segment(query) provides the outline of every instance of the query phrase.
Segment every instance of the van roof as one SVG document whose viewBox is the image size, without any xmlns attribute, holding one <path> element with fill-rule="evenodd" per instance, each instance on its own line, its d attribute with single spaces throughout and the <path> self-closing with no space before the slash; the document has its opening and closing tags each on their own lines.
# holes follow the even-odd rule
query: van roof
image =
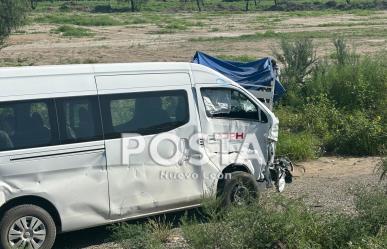
<svg viewBox="0 0 387 249">
<path fill-rule="evenodd" d="M 34 66 L 12 67 L 0 67 L 0 78 L 16 77 L 41 76 L 49 75 L 82 74 L 104 74 L 109 73 L 132 72 L 144 72 L 148 71 L 167 72 L 171 71 L 176 72 L 183 71 L 188 72 L 191 68 L 190 63 L 184 62 L 147 62 L 143 63 L 125 63 L 103 64 L 86 64 L 56 65 Z"/>
<path fill-rule="evenodd" d="M 178 62 L 155 62 L 151 63 L 132 63 L 110 64 L 59 65 L 49 66 L 14 67 L 0 68 L 0 101 L 9 101 L 36 98 L 44 98 L 74 96 L 91 95 L 96 93 L 96 85 L 95 76 L 99 77 L 108 76 L 131 75 L 152 74 L 165 74 L 169 73 L 174 74 L 190 74 L 191 79 L 197 84 L 215 83 L 222 84 L 233 84 L 233 82 L 219 73 L 207 67 L 198 64 Z M 153 87 L 157 85 L 164 86 L 166 81 L 156 77 L 157 83 L 149 85 Z M 193 82 L 187 78 L 186 82 L 176 80 L 175 84 L 188 84 Z M 135 87 L 135 84 L 125 84 L 125 87 Z M 143 88 L 144 84 L 141 80 L 141 85 Z"/>
</svg>

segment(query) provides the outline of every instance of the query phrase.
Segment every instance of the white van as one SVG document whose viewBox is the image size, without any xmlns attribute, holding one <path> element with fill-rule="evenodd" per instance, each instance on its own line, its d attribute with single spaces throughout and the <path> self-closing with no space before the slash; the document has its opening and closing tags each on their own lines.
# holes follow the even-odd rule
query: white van
<svg viewBox="0 0 387 249">
<path fill-rule="evenodd" d="M 225 203 L 240 202 L 258 194 L 258 182 L 268 181 L 268 166 L 273 163 L 278 131 L 278 120 L 270 110 L 250 93 L 224 76 L 204 66 L 187 63 L 137 63 L 123 64 L 76 65 L 0 68 L 0 226 L 1 248 L 52 248 L 57 233 L 65 232 L 199 206 L 204 195 L 220 195 Z"/>
</svg>

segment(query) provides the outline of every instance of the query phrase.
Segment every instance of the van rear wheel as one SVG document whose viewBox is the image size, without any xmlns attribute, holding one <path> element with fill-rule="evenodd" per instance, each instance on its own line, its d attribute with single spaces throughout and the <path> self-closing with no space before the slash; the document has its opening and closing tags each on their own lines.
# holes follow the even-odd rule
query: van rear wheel
<svg viewBox="0 0 387 249">
<path fill-rule="evenodd" d="M 55 241 L 56 233 L 56 226 L 51 216 L 46 210 L 34 205 L 22 205 L 11 209 L 6 212 L 0 223 L 1 248 L 10 249 L 28 248 L 37 249 L 51 249 Z"/>
<path fill-rule="evenodd" d="M 251 174 L 243 172 L 238 171 L 231 173 L 231 179 L 225 179 L 222 197 L 224 206 L 229 206 L 233 204 L 236 205 L 241 205 L 248 204 L 255 200 L 259 197 L 259 188 L 257 182 Z"/>
</svg>

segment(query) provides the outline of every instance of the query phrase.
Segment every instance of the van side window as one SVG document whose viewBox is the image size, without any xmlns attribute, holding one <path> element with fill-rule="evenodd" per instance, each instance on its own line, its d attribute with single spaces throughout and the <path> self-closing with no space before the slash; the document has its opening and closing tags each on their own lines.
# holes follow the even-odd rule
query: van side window
<svg viewBox="0 0 387 249">
<path fill-rule="evenodd" d="M 80 97 L 57 99 L 56 101 L 57 105 L 60 134 L 60 140 L 62 144 L 91 141 L 98 140 L 103 138 L 98 102 L 97 97 L 93 96 L 91 97 Z"/>
<path fill-rule="evenodd" d="M 262 111 L 258 109 L 257 105 L 250 100 L 246 95 L 239 91 L 233 89 L 225 88 L 203 88 L 201 91 L 206 110 L 207 115 L 208 117 L 219 118 L 240 119 L 255 120 L 260 122 L 267 123 L 268 122 L 266 114 Z"/>
<path fill-rule="evenodd" d="M 166 91 L 156 92 L 138 93 L 122 94 L 106 95 L 101 97 L 101 104 L 105 136 L 108 138 L 117 138 L 122 136 L 122 133 L 136 133 L 144 135 L 155 134 L 165 132 L 179 127 L 185 124 L 189 121 L 189 112 L 187 95 L 185 91 L 175 90 L 177 91 Z"/>
<path fill-rule="evenodd" d="M 52 127 L 56 127 L 55 110 L 54 105 L 52 100 L 40 100 L 36 101 L 25 101 L 2 103 L 0 105 L 0 151 L 13 150 L 17 149 L 30 148 L 53 145 L 58 144 L 58 134 L 55 128 L 53 130 Z"/>
</svg>

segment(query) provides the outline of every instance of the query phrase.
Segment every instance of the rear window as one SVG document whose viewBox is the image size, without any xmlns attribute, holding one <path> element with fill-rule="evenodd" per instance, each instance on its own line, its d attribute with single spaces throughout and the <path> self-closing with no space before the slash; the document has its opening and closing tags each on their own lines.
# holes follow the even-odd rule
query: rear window
<svg viewBox="0 0 387 249">
<path fill-rule="evenodd" d="M 52 100 L 42 100 L 40 101 L 26 101 L 18 102 L 0 103 L 0 151 L 12 150 L 16 149 L 29 148 L 52 145 L 58 143 L 58 133 L 56 127 L 55 112 L 54 105 Z"/>
</svg>

